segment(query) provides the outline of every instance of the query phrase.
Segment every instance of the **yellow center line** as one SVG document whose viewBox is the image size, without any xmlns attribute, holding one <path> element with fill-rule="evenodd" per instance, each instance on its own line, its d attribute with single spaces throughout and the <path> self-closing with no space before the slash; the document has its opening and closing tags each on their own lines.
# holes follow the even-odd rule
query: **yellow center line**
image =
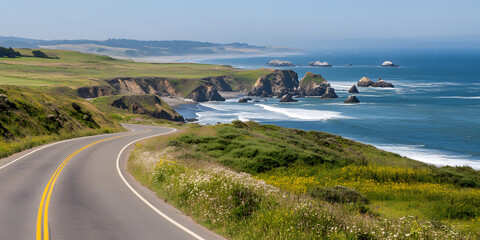
<svg viewBox="0 0 480 240">
<path fill-rule="evenodd" d="M 105 141 L 123 137 L 139 134 L 146 133 L 152 131 L 150 128 L 148 131 L 141 132 L 118 136 L 100 140 L 87 145 L 79 149 L 67 157 L 60 165 L 56 170 L 48 182 L 44 190 L 40 203 L 37 217 L 36 232 L 36 240 L 42 240 L 42 214 L 43 216 L 43 240 L 49 240 L 48 216 L 48 212 L 50 200 L 52 192 L 54 186 L 58 176 L 69 161 L 69 160 L 82 151 L 94 145 Z"/>
</svg>

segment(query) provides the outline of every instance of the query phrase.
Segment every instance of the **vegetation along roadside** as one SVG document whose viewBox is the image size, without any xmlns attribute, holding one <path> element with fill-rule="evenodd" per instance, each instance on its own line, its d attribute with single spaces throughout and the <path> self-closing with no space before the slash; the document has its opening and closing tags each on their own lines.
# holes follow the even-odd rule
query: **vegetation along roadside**
<svg viewBox="0 0 480 240">
<path fill-rule="evenodd" d="M 154 190 L 157 194 L 210 228 L 229 238 L 238 239 L 477 239 L 480 216 L 480 177 L 478 172 L 466 167 L 434 167 L 331 134 L 313 131 L 305 131 L 255 123 L 235 121 L 231 124 L 221 124 L 213 126 L 191 125 L 176 135 L 164 136 L 137 144 L 128 163 L 128 169 L 139 181 Z"/>
</svg>

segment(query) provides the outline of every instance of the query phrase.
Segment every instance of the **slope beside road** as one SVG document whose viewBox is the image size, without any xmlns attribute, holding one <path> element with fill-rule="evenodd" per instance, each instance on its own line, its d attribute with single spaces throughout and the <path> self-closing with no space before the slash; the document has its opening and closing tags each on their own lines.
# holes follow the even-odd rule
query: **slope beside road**
<svg viewBox="0 0 480 240">
<path fill-rule="evenodd" d="M 129 150 L 135 141 L 158 135 L 167 134 L 176 130 L 168 128 L 133 125 L 125 125 L 131 132 L 86 137 L 64 141 L 25 151 L 5 159 L 0 159 L 0 239 L 154 239 L 222 239 L 222 238 L 196 223 L 176 209 L 157 198 L 155 194 L 135 181 L 131 175 L 125 171 L 126 158 Z"/>
</svg>

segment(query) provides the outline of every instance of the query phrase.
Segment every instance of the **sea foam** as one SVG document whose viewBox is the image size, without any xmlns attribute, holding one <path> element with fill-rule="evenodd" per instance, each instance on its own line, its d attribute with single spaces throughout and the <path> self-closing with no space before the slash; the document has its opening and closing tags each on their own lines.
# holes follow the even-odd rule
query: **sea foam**
<svg viewBox="0 0 480 240">
<path fill-rule="evenodd" d="M 443 166 L 447 165 L 452 166 L 469 166 L 475 169 L 480 169 L 480 161 L 476 161 L 472 160 L 470 155 L 457 155 L 453 153 L 445 152 L 437 150 L 425 148 L 425 145 L 411 145 L 393 144 L 389 145 L 377 144 L 373 144 L 378 148 L 387 151 L 393 152 L 406 157 L 426 163 L 431 164 L 438 166 Z"/>
<path fill-rule="evenodd" d="M 464 96 L 445 96 L 441 97 L 435 97 L 437 98 L 452 99 L 480 99 L 480 96 L 462 97 Z"/>
<path fill-rule="evenodd" d="M 352 118 L 342 115 L 342 113 L 333 111 L 311 110 L 291 108 L 284 108 L 276 107 L 268 105 L 260 104 L 255 104 L 268 111 L 282 114 L 287 116 L 291 118 L 298 119 L 306 121 L 312 121 L 338 119 L 347 119 Z"/>
</svg>

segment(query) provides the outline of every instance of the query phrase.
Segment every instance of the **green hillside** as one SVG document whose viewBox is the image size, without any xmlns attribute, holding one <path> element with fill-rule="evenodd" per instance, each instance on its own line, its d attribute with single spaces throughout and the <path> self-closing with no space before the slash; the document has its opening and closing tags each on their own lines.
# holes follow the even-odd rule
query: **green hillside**
<svg viewBox="0 0 480 240">
<path fill-rule="evenodd" d="M 221 124 L 213 126 L 192 125 L 176 135 L 149 140 L 138 145 L 129 164 L 129 170 L 143 183 L 156 191 L 159 195 L 211 228 L 232 239 L 450 239 L 477 239 L 480 225 L 480 173 L 468 167 L 446 167 L 438 168 L 360 143 L 327 133 L 284 128 L 272 125 L 263 125 L 253 122 L 234 121 L 230 124 Z"/>
<path fill-rule="evenodd" d="M 0 91 L 0 157 L 4 157 L 13 153 L 42 144 L 63 139 L 95 134 L 122 131 L 123 128 L 91 104 L 83 99 L 73 97 L 73 98 L 57 93 L 37 90 L 23 87 L 11 86 L 1 86 Z"/>
</svg>

